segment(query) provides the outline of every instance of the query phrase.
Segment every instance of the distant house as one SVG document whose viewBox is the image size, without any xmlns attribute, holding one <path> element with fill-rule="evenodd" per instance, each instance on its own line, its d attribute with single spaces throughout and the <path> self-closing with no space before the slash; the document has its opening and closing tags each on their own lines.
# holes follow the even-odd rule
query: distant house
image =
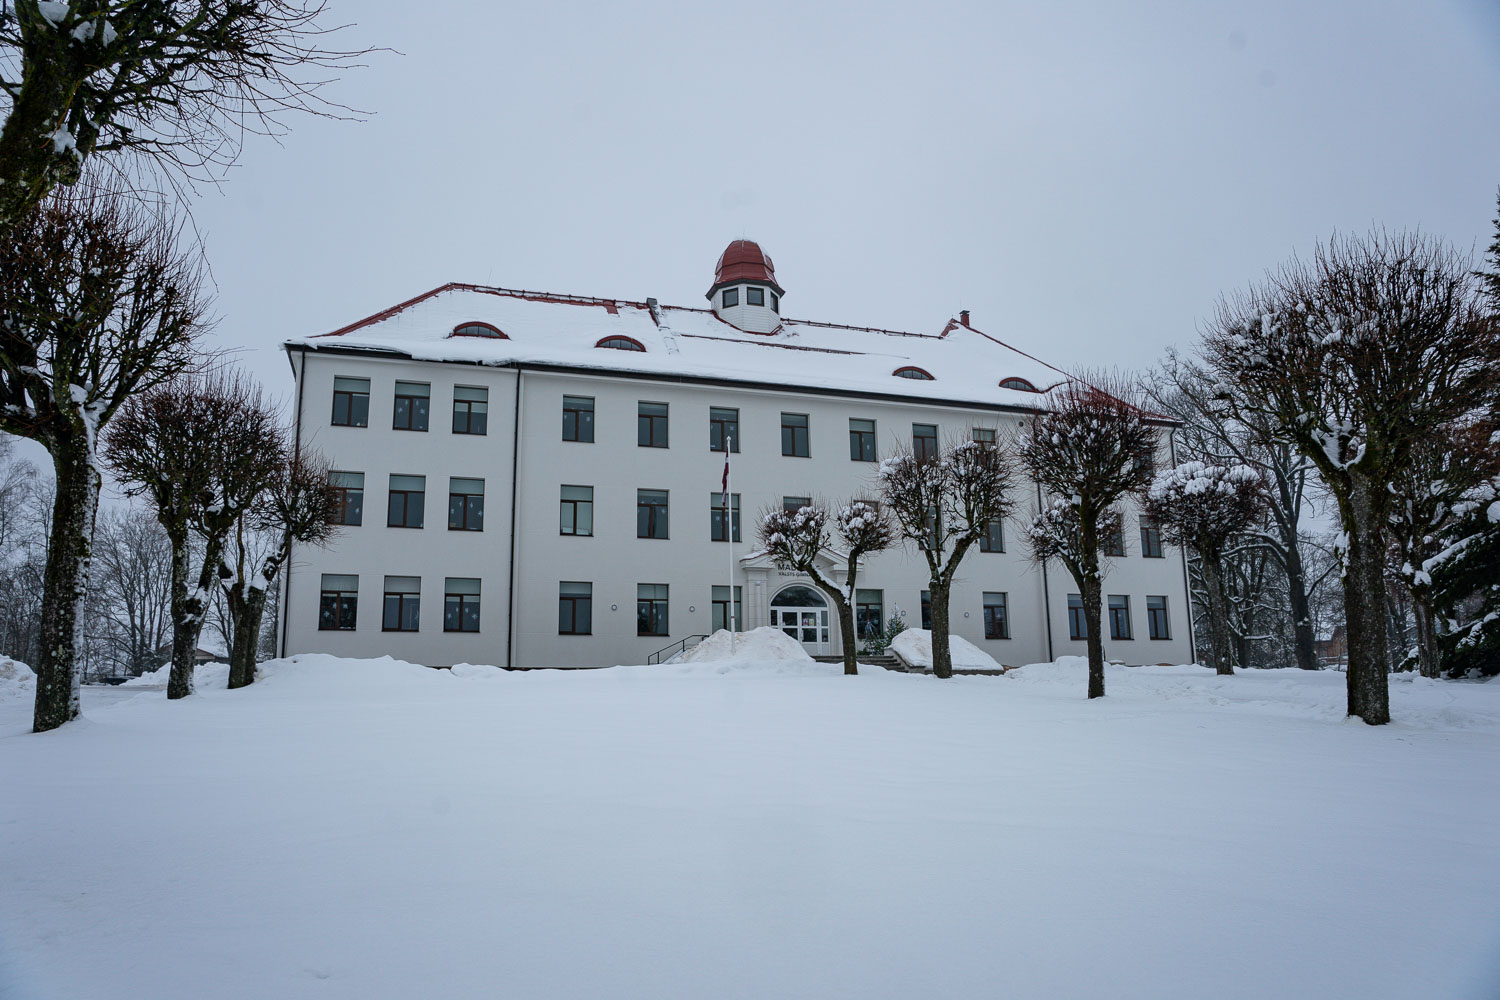
<svg viewBox="0 0 1500 1000">
<path fill-rule="evenodd" d="M 1326 665 L 1343 663 L 1347 662 L 1347 646 L 1344 626 L 1340 625 L 1334 628 L 1330 637 L 1315 640 L 1314 644 L 1315 652 L 1320 662 Z"/>
</svg>

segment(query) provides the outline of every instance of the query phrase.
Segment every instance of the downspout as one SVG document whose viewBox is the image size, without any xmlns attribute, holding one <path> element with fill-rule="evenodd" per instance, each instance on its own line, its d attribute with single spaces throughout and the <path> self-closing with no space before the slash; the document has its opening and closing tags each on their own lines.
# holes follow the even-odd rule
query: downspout
<svg viewBox="0 0 1500 1000">
<path fill-rule="evenodd" d="M 513 644 L 514 640 L 514 623 L 516 608 L 515 570 L 516 560 L 516 540 L 517 520 L 519 437 L 523 367 L 517 363 L 515 383 L 513 423 L 511 499 L 509 552 L 507 634 L 506 665 L 508 669 L 514 666 Z"/>
<path fill-rule="evenodd" d="M 287 351 L 287 357 L 297 383 L 297 397 L 294 415 L 294 463 L 300 456 L 300 432 L 305 384 L 305 367 L 306 349 L 304 345 L 299 351 L 301 359 L 300 368 L 292 359 L 290 350 Z M 281 609 L 281 640 L 280 657 L 286 657 L 288 622 L 291 611 L 291 584 L 294 562 L 290 549 L 286 560 Z"/>
<path fill-rule="evenodd" d="M 1053 634 L 1050 610 L 1050 589 L 1048 581 L 1047 564 L 1048 560 L 1044 559 L 1040 561 L 1043 581 L 1044 613 L 1046 628 L 1048 655 L 1049 663 L 1056 660 L 1053 645 Z M 1039 481 L 1036 485 L 1036 491 L 1039 514 L 1042 510 L 1042 494 Z"/>
<path fill-rule="evenodd" d="M 1192 605 L 1190 579 L 1186 554 L 1186 546 L 1179 546 L 1183 577 L 1184 589 L 1184 612 L 1190 646 L 1190 658 L 1196 663 L 1196 644 L 1193 625 L 1194 619 Z M 1169 457 L 1175 469 L 1177 464 L 1175 453 L 1175 437 L 1176 429 L 1174 428 L 1169 434 Z"/>
</svg>

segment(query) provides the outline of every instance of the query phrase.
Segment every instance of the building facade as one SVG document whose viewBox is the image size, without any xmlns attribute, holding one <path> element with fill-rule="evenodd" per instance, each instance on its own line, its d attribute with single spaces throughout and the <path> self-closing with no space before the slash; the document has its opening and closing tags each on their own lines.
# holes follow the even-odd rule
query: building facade
<svg viewBox="0 0 1500 1000">
<path fill-rule="evenodd" d="M 366 657 L 386 655 L 437 666 L 469 662 L 521 667 L 638 664 L 666 646 L 726 626 L 732 600 L 739 628 L 782 627 L 813 653 L 839 654 L 837 618 L 804 576 L 774 567 L 758 549 L 755 524 L 767 508 L 878 497 L 877 460 L 899 449 L 925 449 L 968 439 L 1007 441 L 1065 375 L 971 325 L 966 312 L 931 335 L 783 319 L 775 267 L 755 243 L 736 241 L 720 257 L 706 310 L 463 285 L 444 286 L 329 334 L 286 343 L 296 380 L 296 442 L 330 460 L 345 525 L 326 547 L 299 547 L 284 578 L 282 650 Z M 966 557 L 952 593 L 952 630 L 1007 665 L 1085 652 L 1075 586 L 1060 565 L 1033 565 L 1021 528 L 1043 500 L 1034 484 L 1017 486 L 1017 521 L 996 526 Z M 1184 558 L 1132 510 L 1106 575 L 1105 644 L 1109 657 L 1129 663 L 1188 662 L 1192 651 Z M 901 547 L 864 560 L 856 594 L 862 634 L 900 610 L 914 627 L 923 624 L 928 569 L 920 553 Z M 732 500 L 728 528 L 720 500 L 727 443 Z M 1171 462 L 1171 425 L 1163 421 L 1161 462 Z M 843 577 L 843 556 L 830 548 L 826 567 Z"/>
</svg>

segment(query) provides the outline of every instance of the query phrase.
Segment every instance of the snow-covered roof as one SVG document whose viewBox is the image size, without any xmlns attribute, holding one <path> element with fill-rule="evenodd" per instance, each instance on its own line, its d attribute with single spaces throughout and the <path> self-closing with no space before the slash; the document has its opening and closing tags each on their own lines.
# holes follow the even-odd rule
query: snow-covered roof
<svg viewBox="0 0 1500 1000">
<path fill-rule="evenodd" d="M 1069 378 L 1065 372 L 959 320 L 949 319 L 941 329 L 927 334 L 788 319 L 768 334 L 741 331 L 706 309 L 449 283 L 330 333 L 288 340 L 287 347 L 380 352 L 429 361 L 500 365 L 525 364 L 643 375 L 660 375 L 905 397 L 914 399 L 1036 409 L 1042 397 L 1023 388 L 1001 388 L 1001 381 L 1021 379 L 1041 392 Z M 465 324 L 486 324 L 504 336 L 452 335 Z M 595 346 L 609 337 L 629 338 L 645 350 L 620 350 Z M 932 380 L 899 377 L 892 373 L 912 366 L 932 375 Z"/>
</svg>

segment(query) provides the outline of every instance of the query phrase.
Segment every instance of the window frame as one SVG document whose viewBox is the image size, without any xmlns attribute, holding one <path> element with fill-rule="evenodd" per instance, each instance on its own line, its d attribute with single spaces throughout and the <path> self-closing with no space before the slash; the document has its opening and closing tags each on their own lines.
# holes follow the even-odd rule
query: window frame
<svg viewBox="0 0 1500 1000">
<path fill-rule="evenodd" d="M 393 394 L 392 429 L 414 432 L 428 432 L 430 428 L 431 404 L 431 383 L 412 382 L 408 380 L 397 380 Z M 427 390 L 426 394 L 402 393 L 399 387 L 403 385 L 424 385 Z M 420 415 L 423 426 L 414 426 L 418 417 L 417 401 L 426 401 L 427 407 Z M 401 403 L 403 400 L 407 401 L 407 422 L 404 427 L 400 422 Z"/>
<path fill-rule="evenodd" d="M 739 306 L 739 290 L 737 286 L 726 288 L 721 290 L 720 297 L 721 308 L 726 309 Z"/>
<path fill-rule="evenodd" d="M 561 484 L 559 495 L 559 535 L 565 537 L 593 537 L 594 515 L 594 489 L 593 485 L 573 484 Z M 588 523 L 588 531 L 577 531 L 579 519 L 580 507 L 587 505 Z M 569 489 L 588 489 L 589 495 L 588 499 L 568 498 L 562 492 Z M 571 506 L 571 517 L 573 530 L 564 530 L 563 511 Z"/>
<path fill-rule="evenodd" d="M 1081 594 L 1068 594 L 1067 599 L 1067 605 L 1069 632 L 1069 641 L 1087 641 L 1088 637 L 1087 627 L 1088 625 L 1086 609 Z"/>
<path fill-rule="evenodd" d="M 937 460 L 940 450 L 938 439 L 938 425 L 913 422 L 912 427 L 912 450 L 913 458 L 918 462 L 932 462 Z M 919 442 L 929 442 L 920 445 Z"/>
<path fill-rule="evenodd" d="M 849 418 L 850 456 L 851 461 L 877 462 L 878 454 L 876 445 L 878 425 L 876 419 L 858 418 Z M 868 430 L 854 428 L 856 421 L 870 425 Z M 864 457 L 867 452 L 869 457 Z"/>
<path fill-rule="evenodd" d="M 1141 547 L 1142 558 L 1165 558 L 1160 525 L 1150 518 L 1142 515 L 1139 519 L 1139 531 Z"/>
<path fill-rule="evenodd" d="M 666 402 L 643 400 L 638 400 L 637 447 L 668 449 L 669 445 L 669 426 L 670 404 Z M 663 408 L 661 413 L 645 413 L 644 408 L 650 406 Z M 658 420 L 661 434 L 659 443 L 657 443 Z"/>
<path fill-rule="evenodd" d="M 455 326 L 450 333 L 449 337 L 473 337 L 489 339 L 511 339 L 497 327 L 487 322 L 474 320 L 460 323 Z M 472 332 L 465 332 L 475 328 L 490 331 L 482 333 Z"/>
<path fill-rule="evenodd" d="M 784 513 L 791 514 L 795 514 L 801 509 L 812 505 L 812 497 L 799 495 L 783 495 L 781 502 L 781 506 Z"/>
<path fill-rule="evenodd" d="M 720 453 L 726 451 L 723 446 L 726 438 L 730 445 L 729 454 L 740 453 L 739 408 L 709 406 L 709 443 L 710 451 Z M 714 440 L 716 430 L 718 434 L 719 445 L 715 446 Z M 733 413 L 733 418 L 722 417 L 726 413 Z M 716 413 L 721 415 L 716 417 Z"/>
<path fill-rule="evenodd" d="M 781 434 L 782 456 L 787 457 L 797 457 L 810 458 L 810 414 L 787 412 L 781 414 Z M 803 422 L 799 425 L 794 422 L 798 418 Z M 793 422 L 789 423 L 787 418 L 792 418 Z M 797 450 L 800 442 L 801 452 Z M 787 450 L 790 444 L 791 450 Z"/>
<path fill-rule="evenodd" d="M 915 365 L 907 365 L 896 368 L 891 374 L 895 377 L 904 378 L 910 380 L 935 381 L 935 377 L 925 369 Z"/>
<path fill-rule="evenodd" d="M 765 289 L 759 286 L 750 285 L 745 287 L 745 302 L 746 306 L 765 306 Z"/>
<path fill-rule="evenodd" d="M 558 635 L 592 635 L 592 581 L 559 581 L 559 612 Z M 587 618 L 586 629 L 578 630 L 578 612 L 581 604 L 587 608 Z M 576 586 L 585 586 L 589 588 L 588 594 L 564 592 L 562 588 L 569 584 Z M 564 629 L 562 615 L 564 606 L 569 608 L 571 628 Z"/>
<path fill-rule="evenodd" d="M 1110 558 L 1125 558 L 1127 553 L 1123 523 L 1119 529 L 1100 538 L 1100 554 Z"/>
<path fill-rule="evenodd" d="M 353 575 L 355 582 L 354 590 L 330 589 L 320 580 L 320 594 L 318 624 L 318 631 L 357 631 L 358 593 L 358 575 Z M 329 597 L 334 597 L 334 625 L 324 625 L 324 609 Z M 348 614 L 348 625 L 342 624 L 346 610 Z M 323 574 L 323 576 L 341 576 L 347 574 Z"/>
<path fill-rule="evenodd" d="M 919 602 L 920 616 L 922 623 L 922 628 L 930 631 L 932 627 L 932 615 L 930 590 L 922 590 L 919 595 Z"/>
<path fill-rule="evenodd" d="M 566 442 L 595 443 L 595 423 L 596 401 L 595 397 L 587 397 L 563 395 L 563 415 L 562 440 Z M 570 413 L 574 414 L 574 437 L 568 437 L 568 417 Z M 577 403 L 586 400 L 588 404 L 587 410 L 574 406 L 570 407 L 569 402 Z M 587 438 L 583 437 L 584 423 L 582 417 L 584 413 L 588 413 L 587 428 Z"/>
<path fill-rule="evenodd" d="M 638 584 L 637 609 L 637 637 L 666 637 L 670 635 L 669 619 L 670 591 L 670 584 Z M 649 605 L 649 610 L 646 616 L 654 626 L 659 625 L 660 631 L 641 631 L 642 605 Z M 643 598 L 640 594 L 640 588 L 645 586 L 662 588 L 667 596 Z M 658 605 L 660 617 L 658 621 Z"/>
<path fill-rule="evenodd" d="M 398 489 L 393 486 L 388 486 L 388 512 L 387 527 L 421 530 L 425 527 L 425 475 L 420 476 L 401 474 L 391 474 L 392 479 L 399 475 L 408 478 L 419 478 L 423 480 L 422 490 Z M 393 499 L 399 495 L 402 499 L 402 519 L 400 523 L 393 523 L 391 504 Z M 411 507 L 411 496 L 418 496 L 418 524 L 408 524 Z"/>
<path fill-rule="evenodd" d="M 1131 619 L 1129 595 L 1106 595 L 1106 605 L 1108 616 L 1111 641 L 1128 641 L 1133 640 L 1133 631 Z M 1123 602 L 1117 606 L 1116 601 Z"/>
<path fill-rule="evenodd" d="M 484 513 L 484 480 L 479 478 L 480 488 L 479 493 L 463 493 L 454 491 L 452 479 L 457 478 L 472 478 L 470 477 L 450 477 L 450 485 L 448 507 L 448 531 L 463 531 L 482 532 Z M 459 525 L 454 525 L 454 499 L 460 497 L 464 498 L 461 521 Z M 474 513 L 474 506 L 472 502 L 476 497 L 479 501 L 476 519 L 479 523 L 477 527 L 469 525 L 470 518 Z"/>
<path fill-rule="evenodd" d="M 716 593 L 721 589 L 727 589 L 730 585 L 710 585 L 710 631 L 718 631 L 714 627 L 715 616 L 719 616 L 721 623 L 720 627 L 727 630 L 729 626 L 729 599 L 720 600 Z M 743 585 L 733 585 L 731 595 L 734 606 L 734 624 L 739 632 L 745 631 L 745 620 L 743 616 Z"/>
<path fill-rule="evenodd" d="M 669 540 L 670 508 L 670 490 L 663 490 L 652 488 L 637 488 L 637 539 Z M 658 494 L 663 498 L 660 503 L 646 501 L 644 494 Z M 642 511 L 647 511 L 645 528 L 648 533 L 642 534 Z M 654 533 L 657 527 L 658 507 L 660 511 L 660 534 Z"/>
<path fill-rule="evenodd" d="M 883 588 L 857 588 L 855 592 L 854 620 L 856 641 L 867 641 L 872 637 L 861 632 L 860 622 L 867 617 L 872 607 L 874 609 L 875 623 L 874 636 L 883 635 L 885 625 L 884 614 Z M 878 594 L 873 602 L 862 595 Z"/>
<path fill-rule="evenodd" d="M 1008 592 L 982 592 L 982 610 L 985 639 L 994 640 L 1007 640 L 1012 638 L 1009 623 Z M 990 600 L 996 597 L 1000 598 L 996 603 Z M 993 611 L 998 608 L 998 616 Z"/>
<path fill-rule="evenodd" d="M 456 386 L 454 388 L 453 408 L 451 433 L 469 436 L 487 436 L 488 387 L 474 386 Z M 458 399 L 457 392 L 461 390 L 482 391 L 486 397 L 482 400 L 468 399 Z M 473 408 L 477 405 L 483 408 L 478 415 L 481 419 L 482 427 L 478 430 L 473 430 L 475 413 Z M 463 430 L 459 426 L 460 407 L 464 415 Z"/>
<path fill-rule="evenodd" d="M 710 496 L 710 542 L 725 542 L 723 527 L 724 507 L 722 503 L 722 492 L 712 492 Z M 732 543 L 740 543 L 742 539 L 741 504 L 741 493 L 730 493 L 730 528 L 732 535 Z"/>
<path fill-rule="evenodd" d="M 985 522 L 985 532 L 980 537 L 979 551 L 986 553 L 1005 553 L 1004 520 L 1000 518 L 995 518 Z"/>
<path fill-rule="evenodd" d="M 406 591 L 392 591 L 384 589 L 390 585 L 383 582 L 382 619 L 382 632 L 404 632 L 411 633 L 420 632 L 420 577 L 418 589 L 415 593 Z M 389 619 L 388 611 L 389 601 L 393 597 L 397 599 L 396 608 L 397 627 L 391 627 L 387 624 Z M 413 605 L 413 616 L 415 623 L 411 628 L 405 627 L 406 615 L 406 607 L 409 602 Z"/>
<path fill-rule="evenodd" d="M 363 473 L 340 470 L 330 470 L 329 474 L 330 480 L 328 488 L 330 492 L 336 499 L 338 510 L 337 519 L 330 519 L 330 523 L 342 526 L 362 526 L 363 502 L 365 490 Z M 362 483 L 357 487 L 333 484 L 332 477 L 337 475 L 359 475 Z M 350 497 L 357 494 L 358 500 L 355 509 L 355 519 L 349 520 L 349 513 L 351 508 Z"/>
<path fill-rule="evenodd" d="M 444 633 L 457 633 L 478 634 L 481 630 L 480 618 L 481 610 L 481 593 L 454 592 L 450 590 L 454 580 L 474 579 L 476 586 L 480 581 L 476 578 L 445 578 L 443 628 Z M 456 597 L 458 606 L 458 628 L 449 628 L 449 605 Z M 471 602 L 474 608 L 474 628 L 465 628 L 465 608 Z"/>
<path fill-rule="evenodd" d="M 617 334 L 601 338 L 594 346 L 598 349 L 608 349 L 646 353 L 646 348 L 641 342 L 632 337 Z"/>
<path fill-rule="evenodd" d="M 332 394 L 331 426 L 339 426 L 365 428 L 369 427 L 369 404 L 371 393 L 371 380 L 365 377 L 343 376 L 335 376 Z M 362 381 L 365 386 L 363 391 L 337 388 L 341 379 L 352 381 Z M 353 418 L 355 414 L 355 400 L 362 398 L 364 412 L 362 421 L 356 423 Z M 339 421 L 339 405 L 340 397 L 347 397 L 345 404 L 345 420 Z"/>
<path fill-rule="evenodd" d="M 1146 606 L 1148 622 L 1148 639 L 1155 641 L 1171 641 L 1171 632 L 1168 599 L 1167 595 L 1146 595 Z M 1157 634 L 1158 630 L 1158 612 L 1160 617 L 1161 634 Z M 1153 606 L 1153 601 L 1160 601 L 1159 606 Z"/>
</svg>

